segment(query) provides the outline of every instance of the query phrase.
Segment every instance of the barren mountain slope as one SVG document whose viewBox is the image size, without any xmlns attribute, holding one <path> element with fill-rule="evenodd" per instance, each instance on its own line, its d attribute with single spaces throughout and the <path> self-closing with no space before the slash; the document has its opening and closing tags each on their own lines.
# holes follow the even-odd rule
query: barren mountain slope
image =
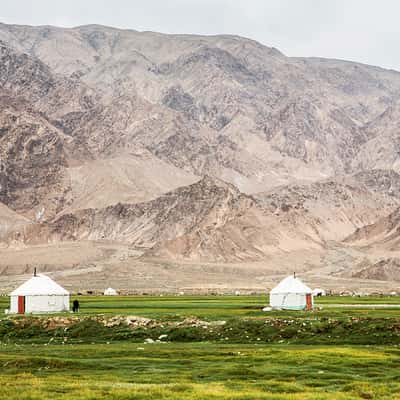
<svg viewBox="0 0 400 400">
<path fill-rule="evenodd" d="M 334 240 L 339 242 L 359 228 L 372 223 L 398 207 L 400 203 L 400 195 L 398 190 L 400 186 L 400 175 L 392 171 L 375 170 L 358 174 L 353 176 L 339 177 L 318 182 L 307 185 L 291 185 L 273 189 L 269 192 L 256 194 L 256 196 L 268 210 L 285 219 L 286 223 L 295 226 L 311 227 L 320 239 L 325 241 Z"/>
<path fill-rule="evenodd" d="M 81 111 L 90 108 L 96 100 L 93 92 L 88 87 L 78 80 L 56 74 L 52 69 L 37 58 L 26 53 L 18 51 L 9 44 L 0 40 L 0 90 L 5 90 L 17 97 L 24 98 L 33 108 L 44 113 L 50 118 L 56 118 L 67 113 Z"/>
<path fill-rule="evenodd" d="M 147 257 L 177 262 L 253 262 L 273 259 L 287 269 L 295 256 L 298 270 L 344 279 L 371 277 L 395 277 L 396 262 L 385 270 L 375 257 L 364 274 L 359 263 L 367 250 L 347 245 L 353 243 L 394 250 L 398 247 L 396 209 L 400 204 L 399 151 L 400 73 L 346 61 L 287 57 L 277 50 L 238 36 L 168 35 L 117 29 L 94 25 L 73 28 L 33 27 L 0 24 L 0 205 L 0 234 L 7 237 L 6 245 L 27 245 L 28 256 L 33 244 L 70 247 L 66 241 L 113 241 L 111 247 L 135 248 Z M 107 260 L 103 268 L 112 268 L 117 260 L 95 250 L 96 255 Z M 338 243 L 357 229 L 345 245 Z"/>
<path fill-rule="evenodd" d="M 228 180 L 247 192 L 263 191 L 270 187 L 298 180 L 316 180 L 339 173 L 357 171 L 359 167 L 367 169 L 371 167 L 390 168 L 397 156 L 393 149 L 387 163 L 376 165 L 375 160 L 357 161 L 357 154 L 380 136 L 381 131 L 368 128 L 399 100 L 400 73 L 349 62 L 334 60 L 290 58 L 273 49 L 247 39 L 234 36 L 165 35 L 149 32 L 139 32 L 92 25 L 70 29 L 0 25 L 0 37 L 12 45 L 40 59 L 56 72 L 80 81 L 96 89 L 101 98 L 93 109 L 61 117 L 59 126 L 91 144 L 92 151 L 115 156 L 123 148 L 140 144 L 168 162 L 198 175 L 207 174 Z"/>
<path fill-rule="evenodd" d="M 392 104 L 379 116 L 366 126 L 365 130 L 368 136 L 372 138 L 371 140 L 362 145 L 360 150 L 353 162 L 353 169 L 362 170 L 366 168 L 381 168 L 392 169 L 398 172 L 400 171 L 399 146 L 400 146 L 400 102 L 397 101 Z"/>
<path fill-rule="evenodd" d="M 155 198 L 182 185 L 187 185 L 200 179 L 159 159 L 144 149 L 138 150 L 115 158 L 101 159 L 87 162 L 67 169 L 71 188 L 71 203 L 63 209 L 62 213 L 67 213 L 76 210 L 88 208 L 102 208 L 119 203 L 137 203 L 147 201 Z"/>
<path fill-rule="evenodd" d="M 400 250 L 400 209 L 397 209 L 387 216 L 381 218 L 374 223 L 357 229 L 355 232 L 346 238 L 345 242 L 352 245 L 361 246 L 371 246 L 388 250 Z"/>
<path fill-rule="evenodd" d="M 70 159 L 84 159 L 90 157 L 83 144 L 66 135 L 51 123 L 51 119 L 63 114 L 88 108 L 93 100 L 89 95 L 90 90 L 80 83 L 55 74 L 47 66 L 37 59 L 14 49 L 0 41 L 0 200 L 15 211 L 37 219 L 52 217 L 64 207 L 68 200 L 69 183 L 66 179 L 66 169 Z"/>
<path fill-rule="evenodd" d="M 314 238 L 308 235 L 307 229 L 296 229 L 288 224 L 279 224 L 279 219 L 265 210 L 252 198 L 240 193 L 237 189 L 226 183 L 206 177 L 200 181 L 188 186 L 177 189 L 149 202 L 136 204 L 120 204 L 101 209 L 89 209 L 63 215 L 51 222 L 30 227 L 25 231 L 23 240 L 27 244 L 74 240 L 112 240 L 130 244 L 135 247 L 147 250 L 147 254 L 175 259 L 189 259 L 214 261 L 255 260 L 264 259 L 269 253 L 293 251 L 297 249 L 322 249 L 322 244 L 318 237 Z"/>
<path fill-rule="evenodd" d="M 103 208 L 93 208 L 64 214 L 51 222 L 30 227 L 25 231 L 24 242 L 28 244 L 72 240 L 109 240 L 122 242 L 147 250 L 145 254 L 172 259 L 219 261 L 258 260 L 266 259 L 270 254 L 302 250 L 324 250 L 330 240 L 340 241 L 356 229 L 376 220 L 384 213 L 392 211 L 400 202 L 398 198 L 375 192 L 380 182 L 387 177 L 381 170 L 377 179 L 362 177 L 370 183 L 370 189 L 353 178 L 343 178 L 343 183 L 329 181 L 303 186 L 291 186 L 278 189 L 272 193 L 258 195 L 258 200 L 243 194 L 229 184 L 207 177 L 198 182 L 175 190 L 148 202 L 136 204 L 120 204 Z M 394 186 L 400 184 L 400 176 L 389 174 Z"/>
<path fill-rule="evenodd" d="M 30 110 L 23 102 L 7 96 L 0 96 L 0 201 L 16 211 L 34 218 L 36 213 L 43 213 L 41 209 L 46 209 L 46 215 L 53 216 L 64 207 L 66 193 L 69 185 L 65 182 L 66 150 L 64 135 L 60 132 L 38 113 Z"/>
<path fill-rule="evenodd" d="M 147 200 L 182 185 L 190 183 L 198 178 L 162 161 L 136 143 L 131 149 L 127 146 L 121 146 L 121 152 L 111 160 L 96 159 L 97 151 L 92 145 L 90 139 L 66 129 L 61 123 L 64 115 L 73 116 L 81 115 L 85 110 L 95 118 L 100 97 L 75 78 L 70 79 L 54 73 L 38 59 L 14 49 L 0 41 L 0 200 L 14 210 L 37 220 L 49 219 L 66 209 L 75 208 L 102 207 L 125 200 L 130 202 Z M 121 109 L 121 121 L 127 114 L 120 101 L 116 107 Z"/>
<path fill-rule="evenodd" d="M 29 219 L 17 214 L 6 206 L 0 202 L 0 241 L 4 239 L 12 233 L 18 231 L 22 231 L 25 226 L 31 223 Z M 0 246 L 1 248 L 1 243 Z"/>
<path fill-rule="evenodd" d="M 356 266 L 357 269 L 361 267 L 361 269 L 352 273 L 352 277 L 356 278 L 367 279 L 371 279 L 387 281 L 400 281 L 400 258 L 385 258 L 375 262 L 365 261 L 359 265 Z"/>
</svg>

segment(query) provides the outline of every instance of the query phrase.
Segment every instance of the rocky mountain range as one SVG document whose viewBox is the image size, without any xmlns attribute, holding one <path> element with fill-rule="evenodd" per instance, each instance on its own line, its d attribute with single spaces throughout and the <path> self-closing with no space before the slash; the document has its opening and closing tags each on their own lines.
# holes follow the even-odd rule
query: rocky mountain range
<svg viewBox="0 0 400 400">
<path fill-rule="evenodd" d="M 332 284 L 379 286 L 379 281 L 394 282 L 400 281 L 396 220 L 400 203 L 400 72 L 339 60 L 288 57 L 276 49 L 242 37 L 224 36 L 169 35 L 92 25 L 73 28 L 37 27 L 0 24 L 0 246 L 4 261 L 0 261 L 0 276 L 19 276 L 30 259 L 69 282 L 74 270 L 83 280 L 89 264 L 103 271 L 95 285 L 100 286 L 121 271 L 121 279 L 131 276 L 142 265 L 144 280 L 155 263 L 175 263 L 174 287 L 195 283 L 198 263 L 210 265 L 208 285 L 230 286 L 229 275 L 216 282 L 215 271 L 235 265 L 242 269 L 236 283 L 254 281 L 267 285 L 276 276 L 289 273 L 291 263 L 315 281 L 332 279 Z M 98 248 L 80 261 L 66 250 L 62 263 L 53 261 L 54 246 L 76 250 L 73 244 Z M 192 278 L 180 270 L 187 263 L 193 270 Z M 130 266 L 125 260 L 128 254 L 135 254 Z M 40 257 L 23 256 L 40 250 Z"/>
</svg>

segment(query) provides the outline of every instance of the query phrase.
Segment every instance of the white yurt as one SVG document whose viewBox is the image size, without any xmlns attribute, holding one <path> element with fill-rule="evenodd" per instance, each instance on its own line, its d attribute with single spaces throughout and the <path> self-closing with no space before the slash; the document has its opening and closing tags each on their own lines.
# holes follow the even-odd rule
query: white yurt
<svg viewBox="0 0 400 400">
<path fill-rule="evenodd" d="M 104 295 L 110 296 L 114 296 L 118 295 L 117 291 L 114 289 L 110 287 L 108 288 L 104 291 Z"/>
<path fill-rule="evenodd" d="M 300 279 L 293 275 L 294 276 L 289 276 L 284 279 L 274 288 L 270 291 L 270 305 L 273 309 L 292 310 L 311 310 L 313 307 L 313 291 L 303 283 Z"/>
<path fill-rule="evenodd" d="M 24 283 L 10 294 L 11 301 L 9 313 L 19 314 L 30 313 L 41 313 L 62 312 L 69 311 L 69 304 L 70 296 L 68 291 L 63 288 L 47 276 L 35 272 L 34 276 Z"/>
</svg>

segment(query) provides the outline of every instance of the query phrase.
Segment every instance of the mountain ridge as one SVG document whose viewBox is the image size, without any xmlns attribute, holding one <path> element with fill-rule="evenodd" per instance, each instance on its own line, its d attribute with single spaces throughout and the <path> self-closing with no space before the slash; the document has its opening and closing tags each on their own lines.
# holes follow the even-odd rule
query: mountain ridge
<svg viewBox="0 0 400 400">
<path fill-rule="evenodd" d="M 176 262 L 255 263 L 277 258 L 285 266 L 296 256 L 301 262 L 299 268 L 333 276 L 337 274 L 335 257 L 345 253 L 350 277 L 353 268 L 358 280 L 368 276 L 368 271 L 360 273 L 360 257 L 371 258 L 371 276 L 396 276 L 397 254 L 389 254 L 390 266 L 386 268 L 373 258 L 379 247 L 372 239 L 367 250 L 352 245 L 347 238 L 365 227 L 383 220 L 399 206 L 400 164 L 398 131 L 400 127 L 400 72 L 353 62 L 332 59 L 288 57 L 276 49 L 235 35 L 171 35 L 90 25 L 71 28 L 39 27 L 0 24 L 0 202 L 4 204 L 0 218 L 2 246 L 21 246 L 28 251 L 35 246 L 64 246 L 66 242 L 111 242 L 118 254 L 124 246 L 137 249 L 143 260 L 150 258 Z M 322 259 L 328 260 L 329 268 L 318 270 Z M 115 266 L 107 262 L 107 272 Z"/>
</svg>

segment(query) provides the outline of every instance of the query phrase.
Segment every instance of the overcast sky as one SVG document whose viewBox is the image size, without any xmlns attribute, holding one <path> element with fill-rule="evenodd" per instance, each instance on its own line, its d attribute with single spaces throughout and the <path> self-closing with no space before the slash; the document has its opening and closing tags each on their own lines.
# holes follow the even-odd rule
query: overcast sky
<svg viewBox="0 0 400 400">
<path fill-rule="evenodd" d="M 93 23 L 140 30 L 150 30 L 168 33 L 237 34 L 255 39 L 266 45 L 275 47 L 290 56 L 317 56 L 352 60 L 400 70 L 400 0 L 61 0 L 1 0 L 0 22 L 35 25 L 43 25 L 47 24 L 67 27 Z"/>
</svg>

